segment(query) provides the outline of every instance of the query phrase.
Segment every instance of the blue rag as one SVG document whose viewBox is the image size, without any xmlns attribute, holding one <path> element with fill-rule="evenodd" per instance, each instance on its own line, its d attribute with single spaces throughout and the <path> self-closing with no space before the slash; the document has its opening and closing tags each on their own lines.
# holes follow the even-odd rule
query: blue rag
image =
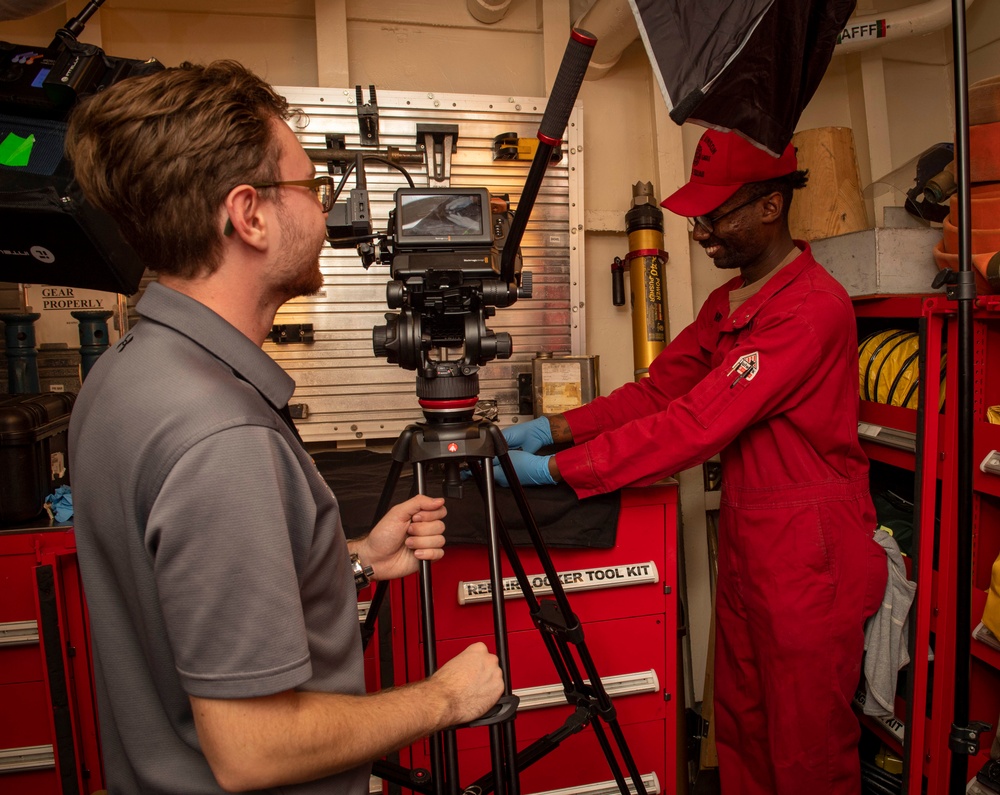
<svg viewBox="0 0 1000 795">
<path fill-rule="evenodd" d="M 73 515 L 73 506 L 71 490 L 69 486 L 64 485 L 57 488 L 54 493 L 47 496 L 45 502 L 47 507 L 57 522 L 67 522 Z"/>
</svg>

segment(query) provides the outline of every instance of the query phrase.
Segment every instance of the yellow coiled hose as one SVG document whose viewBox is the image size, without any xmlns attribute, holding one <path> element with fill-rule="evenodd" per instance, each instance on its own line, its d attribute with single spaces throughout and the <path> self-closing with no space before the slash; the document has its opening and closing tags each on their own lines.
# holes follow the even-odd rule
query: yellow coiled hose
<svg viewBox="0 0 1000 795">
<path fill-rule="evenodd" d="M 916 332 L 900 329 L 889 329 L 870 334 L 859 343 L 859 393 L 863 400 L 913 409 L 917 408 L 919 392 L 919 337 Z M 943 407 L 945 386 L 943 378 L 945 358 L 942 354 L 941 367 L 942 375 L 939 404 Z"/>
</svg>

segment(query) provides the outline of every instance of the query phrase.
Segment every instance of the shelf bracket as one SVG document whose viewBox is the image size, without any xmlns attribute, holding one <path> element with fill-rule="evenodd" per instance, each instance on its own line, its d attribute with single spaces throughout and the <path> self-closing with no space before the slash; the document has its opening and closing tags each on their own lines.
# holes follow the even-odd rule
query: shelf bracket
<svg viewBox="0 0 1000 795">
<path fill-rule="evenodd" d="M 356 93 L 357 113 L 359 124 L 360 145 L 377 147 L 379 143 L 379 114 L 375 86 L 369 84 L 369 102 L 364 104 L 362 88 L 360 85 L 356 85 Z"/>
<path fill-rule="evenodd" d="M 458 125 L 450 124 L 417 124 L 416 141 L 417 148 L 423 150 L 426 157 L 428 182 L 432 181 L 446 185 L 450 185 L 451 169 L 451 157 L 457 150 L 457 142 L 459 135 Z"/>
</svg>

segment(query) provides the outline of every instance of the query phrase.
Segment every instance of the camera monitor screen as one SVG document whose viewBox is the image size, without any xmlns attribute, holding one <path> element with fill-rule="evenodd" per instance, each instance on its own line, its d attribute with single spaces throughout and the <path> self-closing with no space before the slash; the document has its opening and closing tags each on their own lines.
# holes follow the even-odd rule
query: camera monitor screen
<svg viewBox="0 0 1000 795">
<path fill-rule="evenodd" d="M 415 247 L 492 246 L 492 236 L 489 194 L 484 188 L 400 188 L 396 193 L 395 231 L 397 244 L 408 248 Z"/>
</svg>

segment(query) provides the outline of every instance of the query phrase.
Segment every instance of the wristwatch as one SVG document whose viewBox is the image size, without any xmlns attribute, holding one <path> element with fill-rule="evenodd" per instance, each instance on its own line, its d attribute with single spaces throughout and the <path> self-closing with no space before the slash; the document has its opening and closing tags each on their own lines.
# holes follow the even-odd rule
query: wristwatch
<svg viewBox="0 0 1000 795">
<path fill-rule="evenodd" d="M 358 591 L 369 585 L 374 575 L 374 571 L 372 567 L 363 565 L 357 553 L 352 553 L 350 556 L 351 565 L 356 587 Z"/>
</svg>

